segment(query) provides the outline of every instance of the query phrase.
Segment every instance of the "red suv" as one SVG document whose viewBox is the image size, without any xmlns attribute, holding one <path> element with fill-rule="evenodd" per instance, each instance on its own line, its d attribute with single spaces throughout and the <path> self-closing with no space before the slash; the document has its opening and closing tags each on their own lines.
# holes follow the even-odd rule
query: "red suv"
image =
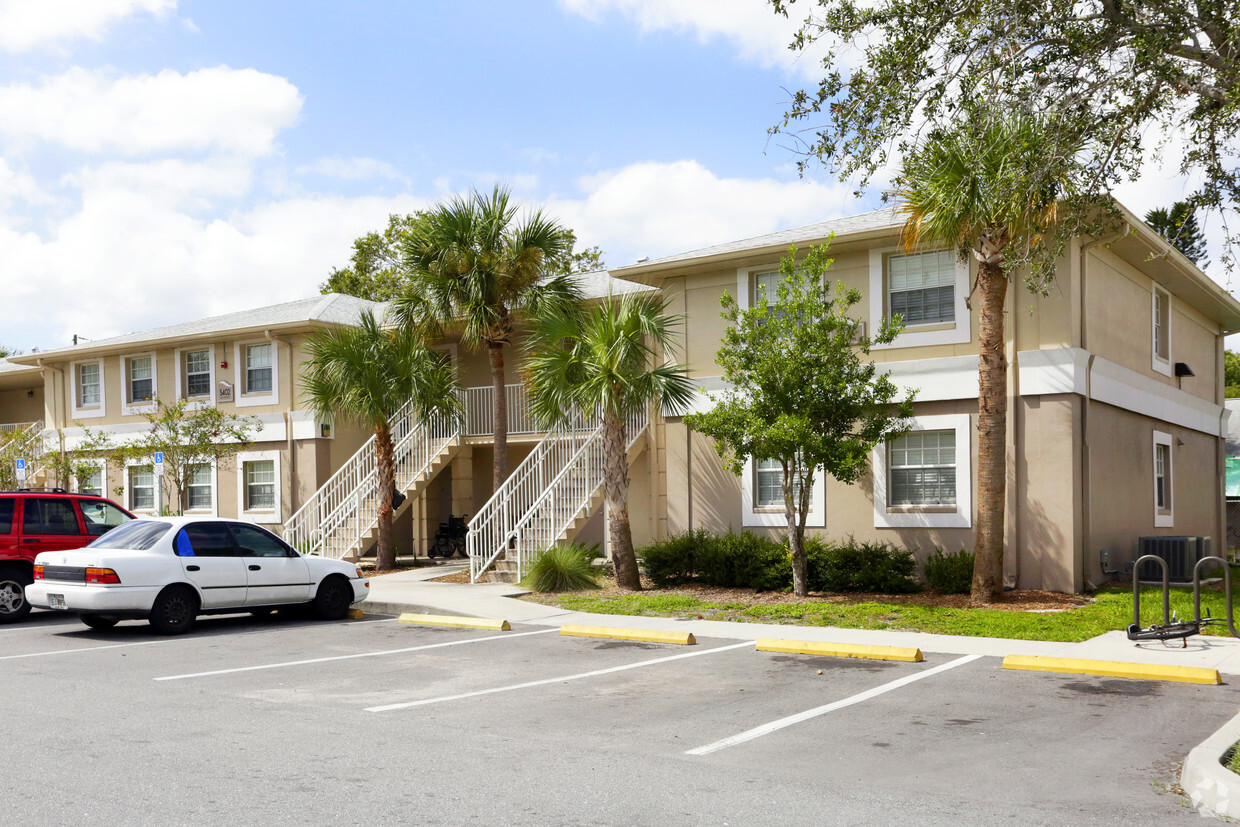
<svg viewBox="0 0 1240 827">
<path fill-rule="evenodd" d="M 134 519 L 134 515 L 104 497 L 72 493 L 58 488 L 48 489 L 25 489 L 0 493 L 0 624 L 17 621 L 26 616 L 31 608 L 24 594 L 24 587 L 33 582 L 33 561 L 38 552 L 77 549 L 121 523 Z"/>
</svg>

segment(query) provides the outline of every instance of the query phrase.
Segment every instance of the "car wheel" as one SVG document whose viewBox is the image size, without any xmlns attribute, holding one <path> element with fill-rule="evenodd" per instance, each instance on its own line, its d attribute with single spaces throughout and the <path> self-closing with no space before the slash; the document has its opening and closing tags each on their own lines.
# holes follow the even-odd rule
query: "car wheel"
<svg viewBox="0 0 1240 827">
<path fill-rule="evenodd" d="M 24 590 L 25 584 L 20 576 L 12 572 L 1 572 L 0 577 L 0 623 L 6 623 L 15 622 L 25 617 L 31 611 L 31 606 L 25 597 Z"/>
<path fill-rule="evenodd" d="M 93 629 L 103 630 L 113 628 L 118 622 L 118 618 L 100 615 L 79 615 L 81 621 L 87 626 Z"/>
<path fill-rule="evenodd" d="M 161 591 L 153 605 L 149 618 L 149 622 L 156 632 L 163 635 L 176 635 L 188 631 L 194 624 L 199 606 L 197 596 L 190 588 L 183 586 L 170 586 Z"/>
<path fill-rule="evenodd" d="M 339 620 L 345 618 L 353 599 L 353 591 L 351 585 L 343 577 L 334 576 L 326 578 L 320 585 L 312 604 L 312 609 L 315 617 L 324 620 Z"/>
</svg>

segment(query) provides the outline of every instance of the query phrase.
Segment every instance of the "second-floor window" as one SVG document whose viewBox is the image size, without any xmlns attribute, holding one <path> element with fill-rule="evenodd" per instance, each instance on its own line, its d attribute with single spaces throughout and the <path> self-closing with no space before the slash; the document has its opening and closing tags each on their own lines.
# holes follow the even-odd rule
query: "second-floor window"
<svg viewBox="0 0 1240 827">
<path fill-rule="evenodd" d="M 776 303 L 778 296 L 778 287 L 783 278 L 778 271 L 758 273 L 753 274 L 753 297 L 751 306 L 756 307 L 760 305 L 772 305 Z"/>
<path fill-rule="evenodd" d="M 129 376 L 129 401 L 133 403 L 150 401 L 153 397 L 153 359 L 149 356 L 129 358 L 128 370 Z"/>
<path fill-rule="evenodd" d="M 210 384 L 210 350 L 184 351 L 184 370 L 186 379 L 185 396 L 192 398 L 210 396 L 211 389 Z"/>
<path fill-rule="evenodd" d="M 1164 291 L 1155 287 L 1153 302 L 1153 350 L 1155 357 L 1162 361 L 1169 361 L 1170 351 L 1169 345 L 1170 307 L 1170 296 Z"/>
<path fill-rule="evenodd" d="M 893 254 L 888 257 L 888 310 L 891 315 L 901 314 L 905 326 L 944 324 L 955 322 L 955 258 L 951 250 L 914 254 Z"/>
<path fill-rule="evenodd" d="M 96 362 L 77 365 L 78 391 L 78 407 L 98 406 L 101 401 L 101 363 Z"/>
<path fill-rule="evenodd" d="M 245 346 L 245 393 L 266 393 L 272 391 L 272 347 L 269 343 Z"/>
</svg>

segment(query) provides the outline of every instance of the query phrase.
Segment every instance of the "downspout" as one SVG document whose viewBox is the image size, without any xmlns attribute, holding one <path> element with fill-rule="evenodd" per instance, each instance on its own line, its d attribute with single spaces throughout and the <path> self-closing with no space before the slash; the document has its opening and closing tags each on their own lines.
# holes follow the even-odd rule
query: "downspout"
<svg viewBox="0 0 1240 827">
<path fill-rule="evenodd" d="M 1215 356 L 1216 360 L 1215 381 L 1215 401 L 1220 408 L 1218 434 L 1218 444 L 1216 452 L 1216 478 L 1220 480 L 1220 489 L 1218 493 L 1218 507 L 1216 511 L 1216 529 L 1219 540 L 1211 551 L 1212 554 L 1225 557 L 1228 550 L 1226 503 L 1226 445 L 1228 412 L 1225 405 L 1224 371 L 1225 333 L 1221 330 L 1215 336 L 1216 341 Z"/>
<path fill-rule="evenodd" d="M 265 338 L 274 343 L 283 345 L 288 349 L 289 361 L 287 373 L 287 386 L 288 394 L 284 408 L 283 416 L 286 428 L 286 448 L 289 459 L 289 481 L 290 509 L 294 509 L 300 506 L 300 498 L 298 494 L 297 456 L 294 448 L 292 410 L 293 402 L 293 346 L 291 342 L 271 332 L 267 329 L 264 333 Z"/>
<path fill-rule="evenodd" d="M 1079 323 L 1079 347 L 1089 355 L 1085 373 L 1085 384 L 1081 418 L 1081 478 L 1082 500 L 1081 506 L 1082 524 L 1081 528 L 1082 546 L 1082 587 L 1091 581 L 1089 573 L 1089 550 L 1091 546 L 1091 497 L 1092 493 L 1091 478 L 1091 456 L 1089 440 L 1089 425 L 1092 391 L 1092 371 L 1095 355 L 1088 351 L 1087 322 L 1086 262 L 1089 251 L 1100 244 L 1107 243 L 1127 234 L 1129 228 L 1126 221 L 1121 230 L 1112 236 L 1097 238 L 1080 246 L 1078 270 L 1080 318 Z"/>
</svg>

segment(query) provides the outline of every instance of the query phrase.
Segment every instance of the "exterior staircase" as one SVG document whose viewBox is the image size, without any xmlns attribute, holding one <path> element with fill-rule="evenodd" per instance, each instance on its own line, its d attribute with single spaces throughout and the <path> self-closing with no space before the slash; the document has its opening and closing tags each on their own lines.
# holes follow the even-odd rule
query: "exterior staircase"
<svg viewBox="0 0 1240 827">
<path fill-rule="evenodd" d="M 283 534 L 285 541 L 303 553 L 356 561 L 377 539 L 379 494 L 374 435 L 285 523 Z M 408 403 L 392 417 L 396 487 L 408 497 L 401 510 L 406 509 L 459 450 L 461 443 L 460 422 L 438 415 L 426 420 L 416 420 Z"/>
<path fill-rule="evenodd" d="M 603 501 L 604 466 L 602 425 L 576 415 L 549 433 L 470 521 L 467 542 L 472 583 L 482 579 L 518 582 L 534 559 L 551 546 L 573 539 Z M 643 411 L 627 419 L 629 460 L 635 459 L 645 447 L 642 437 L 648 424 L 648 412 Z"/>
<path fill-rule="evenodd" d="M 22 423 L 11 426 L 2 426 L 0 436 L 0 462 L 3 462 L 3 469 L 0 473 L 0 487 L 7 488 L 23 487 L 28 488 L 40 487 L 47 484 L 47 469 L 45 465 L 46 443 L 44 436 L 44 422 L 42 420 L 32 423 Z M 25 459 L 26 471 L 24 481 L 17 481 L 15 463 L 17 459 Z"/>
</svg>

